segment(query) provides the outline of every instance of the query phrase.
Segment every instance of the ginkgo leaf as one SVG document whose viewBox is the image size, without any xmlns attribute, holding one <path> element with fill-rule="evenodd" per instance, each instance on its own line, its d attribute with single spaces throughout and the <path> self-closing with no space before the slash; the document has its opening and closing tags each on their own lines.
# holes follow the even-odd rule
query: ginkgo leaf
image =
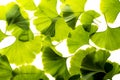
<svg viewBox="0 0 120 80">
<path fill-rule="evenodd" d="M 68 26 L 65 22 L 63 18 L 61 18 L 57 20 L 55 26 L 55 32 L 56 30 L 55 35 L 55 40 L 59 41 L 64 39 L 68 37 L 68 35 L 71 30 L 70 26 L 69 28 Z M 62 31 L 62 32 L 61 33 L 61 31 Z"/>
<path fill-rule="evenodd" d="M 39 10 L 45 14 L 47 16 L 51 18 L 57 17 L 58 15 L 56 8 L 57 2 L 57 0 L 41 0 L 39 7 L 38 5 Z"/>
<path fill-rule="evenodd" d="M 57 18 L 53 18 L 52 22 L 49 26 L 49 27 L 41 31 L 41 33 L 47 36 L 54 37 L 55 35 L 55 27 L 56 21 L 57 21 L 59 17 L 55 17 Z"/>
<path fill-rule="evenodd" d="M 66 58 L 64 58 L 56 54 L 51 48 L 47 47 L 45 49 L 44 47 L 42 58 L 43 63 L 45 72 L 49 73 L 53 76 L 57 78 L 62 78 L 66 80 L 68 80 L 69 76 L 69 75 L 66 65 Z"/>
<path fill-rule="evenodd" d="M 81 14 L 80 21 L 83 25 L 87 25 L 93 23 L 93 20 L 98 17 L 100 16 L 100 14 L 93 10 L 89 10 Z"/>
<path fill-rule="evenodd" d="M 84 6 L 86 2 L 86 0 L 65 0 L 61 2 L 63 3 L 61 7 L 62 14 L 67 24 L 73 29 L 75 29 L 75 26 L 79 16 L 83 11 L 84 13 Z"/>
<path fill-rule="evenodd" d="M 87 54 L 84 50 L 80 50 L 73 55 L 75 56 L 72 56 L 70 62 L 70 66 L 69 71 L 71 75 L 76 75 L 80 74 L 80 66 L 82 62 L 82 61 L 85 57 Z"/>
<path fill-rule="evenodd" d="M 112 63 L 112 62 L 106 63 L 106 65 L 105 65 L 105 69 L 108 73 L 104 76 L 104 80 L 107 80 L 107 79 L 112 79 L 113 76 L 114 76 L 115 74 L 118 74 L 120 72 L 120 69 L 119 69 L 120 68 L 120 65 L 118 63 L 115 63 L 115 62 Z M 111 66 L 111 67 L 110 66 Z M 110 67 L 110 68 L 109 68 Z"/>
<path fill-rule="evenodd" d="M 0 15 L 0 20 L 5 20 L 6 16 L 5 14 L 6 12 L 6 7 L 4 6 L 0 6 L 0 12 L 1 10 Z"/>
<path fill-rule="evenodd" d="M 81 79 L 82 78 L 84 80 L 91 80 L 89 79 L 93 78 L 93 80 L 103 80 L 103 79 L 106 74 L 106 73 L 105 69 L 104 69 L 107 58 L 110 56 L 110 53 L 106 51 L 102 50 L 100 50 L 96 51 L 96 50 L 91 52 L 91 49 L 88 49 L 86 50 L 88 53 L 86 56 L 83 60 L 81 66 L 80 71 L 82 75 Z"/>
<path fill-rule="evenodd" d="M 0 42 L 8 35 L 5 34 L 0 30 Z"/>
<path fill-rule="evenodd" d="M 64 4 L 65 2 L 65 4 L 70 6 L 70 7 L 73 12 L 76 12 L 76 14 L 83 12 L 84 12 L 84 7 L 87 0 L 65 0 Z"/>
<path fill-rule="evenodd" d="M 71 32 L 70 36 L 67 40 L 67 44 L 70 52 L 73 53 L 80 47 L 86 44 L 88 44 L 89 40 L 89 36 L 88 32 L 85 31 L 82 26 L 78 26 L 76 29 Z"/>
<path fill-rule="evenodd" d="M 120 27 L 116 28 L 112 28 L 108 27 L 106 31 L 100 32 L 95 33 L 91 38 L 92 41 L 98 46 L 102 48 L 109 49 L 107 50 L 112 50 L 119 49 L 120 47 L 119 43 L 120 45 L 120 40 L 119 36 L 120 32 Z"/>
<path fill-rule="evenodd" d="M 19 27 L 24 30 L 28 30 L 29 28 L 29 24 L 28 20 L 24 18 L 21 14 L 19 6 L 16 4 L 12 3 L 7 6 L 9 7 L 10 5 L 10 11 L 9 9 L 6 13 L 6 19 L 8 24 L 8 28 L 6 29 L 11 30 L 11 28 L 14 29 L 11 27 L 10 26 L 10 25 L 14 25 L 14 24 L 18 26 Z"/>
<path fill-rule="evenodd" d="M 35 10 L 36 8 L 36 7 L 33 0 L 16 0 L 21 6 L 22 4 L 22 7 L 28 10 Z"/>
<path fill-rule="evenodd" d="M 26 31 L 22 31 L 18 38 L 20 42 L 21 41 L 25 42 L 28 41 L 33 40 L 34 36 L 31 30 L 24 30 Z"/>
<path fill-rule="evenodd" d="M 12 77 L 12 69 L 6 56 L 4 55 L 0 55 L 0 80 L 10 80 Z"/>
<path fill-rule="evenodd" d="M 89 32 L 90 37 L 91 36 L 95 33 L 96 33 L 97 29 L 98 31 L 98 26 L 97 25 L 87 24 L 89 25 L 86 24 L 84 25 L 82 25 L 85 31 Z"/>
<path fill-rule="evenodd" d="M 40 52 L 41 46 L 41 38 L 38 36 L 37 36 L 32 40 L 28 41 L 24 42 L 25 41 L 19 41 L 18 39 L 11 45 L 2 49 L 0 49 L 0 53 L 6 55 L 7 56 L 9 61 L 11 62 L 9 63 L 16 63 L 18 65 L 24 63 L 28 63 L 32 62 L 35 57 L 35 54 Z"/>
<path fill-rule="evenodd" d="M 17 68 L 13 71 L 14 75 L 12 79 L 15 80 L 49 80 L 45 74 L 44 73 L 44 72 L 31 65 L 26 65 L 28 66 L 23 66 L 19 68 Z"/>
<path fill-rule="evenodd" d="M 68 25 L 69 26 L 73 29 L 75 29 L 75 26 L 78 18 L 78 14 L 76 17 L 74 13 L 70 8 L 70 6 L 66 5 L 62 5 L 62 9 L 61 7 L 62 12 L 63 13 L 61 13 L 63 17 Z"/>
<path fill-rule="evenodd" d="M 56 10 L 56 8 L 54 8 L 56 5 L 56 0 L 50 0 L 48 1 L 44 0 L 40 3 L 39 7 L 35 13 L 35 16 L 39 17 L 34 20 L 34 24 L 35 24 L 37 29 L 43 34 L 47 36 L 54 37 L 55 35 L 55 26 L 56 22 L 60 17 L 60 15 L 59 17 L 57 13 L 54 14 L 54 13 Z M 49 6 L 50 7 L 46 6 L 49 4 L 52 6 L 51 7 Z M 53 3 L 55 5 L 51 5 Z M 45 5 L 43 5 L 44 3 Z"/>
<path fill-rule="evenodd" d="M 119 0 L 101 0 L 100 7 L 101 10 L 103 14 L 104 14 L 107 21 L 108 22 L 113 23 L 115 20 L 117 16 L 120 11 L 120 4 Z"/>
<path fill-rule="evenodd" d="M 37 17 L 34 21 L 35 26 L 36 25 L 37 30 L 42 31 L 45 29 L 49 27 L 52 22 L 50 18 L 45 15 L 41 13 L 40 13 L 38 17 L 38 19 Z"/>
</svg>

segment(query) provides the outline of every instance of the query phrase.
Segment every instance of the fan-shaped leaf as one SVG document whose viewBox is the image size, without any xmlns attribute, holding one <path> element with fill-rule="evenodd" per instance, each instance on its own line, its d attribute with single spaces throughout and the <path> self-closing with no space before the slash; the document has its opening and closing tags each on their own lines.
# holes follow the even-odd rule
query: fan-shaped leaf
<svg viewBox="0 0 120 80">
<path fill-rule="evenodd" d="M 98 46 L 102 48 L 109 49 L 107 50 L 112 50 L 119 49 L 120 47 L 119 43 L 120 45 L 120 40 L 119 36 L 120 32 L 120 27 L 116 28 L 112 28 L 108 27 L 106 31 L 100 32 L 95 33 L 91 38 L 94 43 Z"/>
<path fill-rule="evenodd" d="M 67 40 L 67 44 L 70 52 L 73 53 L 80 47 L 86 44 L 88 44 L 89 40 L 89 36 L 88 32 L 85 31 L 82 26 L 78 26 L 75 30 L 72 31 L 74 32 L 71 32 L 70 36 Z"/>
<path fill-rule="evenodd" d="M 12 68 L 11 68 L 8 60 L 6 56 L 4 55 L 0 55 L 0 80 L 10 80 L 12 77 Z"/>
<path fill-rule="evenodd" d="M 66 63 L 66 58 L 64 58 L 56 54 L 51 48 L 47 47 L 45 48 L 44 48 L 42 57 L 44 68 L 44 70 L 48 73 L 49 73 L 53 76 L 57 78 L 57 77 L 61 76 L 61 78 L 64 78 L 66 80 L 69 78 L 69 74 L 67 70 Z"/>
<path fill-rule="evenodd" d="M 34 0 L 16 0 L 21 6 L 22 4 L 22 7 L 28 10 L 35 10 L 36 8 L 35 3 L 34 5 Z"/>
<path fill-rule="evenodd" d="M 119 0 L 101 0 L 100 8 L 103 14 L 105 15 L 107 22 L 113 23 L 115 20 L 117 16 L 120 11 L 120 4 Z"/>
<path fill-rule="evenodd" d="M 26 42 L 17 40 L 11 45 L 5 48 L 1 49 L 0 50 L 1 53 L 6 55 L 7 56 L 9 61 L 12 63 L 16 63 L 18 65 L 24 63 L 28 63 L 32 62 L 35 57 L 35 53 L 39 53 L 41 48 L 41 41 L 40 43 L 41 39 L 38 35 L 37 37 L 36 37 L 32 40 Z"/>
<path fill-rule="evenodd" d="M 13 80 L 48 80 L 48 79 L 44 73 L 44 72 L 38 69 L 37 69 L 33 66 L 27 65 L 29 66 L 23 66 L 14 70 L 13 72 L 14 74 Z"/>
</svg>

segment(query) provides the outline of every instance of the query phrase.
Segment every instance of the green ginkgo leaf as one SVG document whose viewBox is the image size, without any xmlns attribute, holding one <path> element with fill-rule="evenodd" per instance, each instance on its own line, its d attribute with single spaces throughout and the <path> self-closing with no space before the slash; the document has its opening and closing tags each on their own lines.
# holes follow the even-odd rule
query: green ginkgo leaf
<svg viewBox="0 0 120 80">
<path fill-rule="evenodd" d="M 24 30 L 26 31 L 22 31 L 18 38 L 20 42 L 21 41 L 25 42 L 28 41 L 33 40 L 34 36 L 31 30 Z"/>
<path fill-rule="evenodd" d="M 105 69 L 107 73 L 104 77 L 104 80 L 111 79 L 112 79 L 112 78 L 114 75 L 119 73 L 120 71 L 120 65 L 117 63 L 113 62 L 109 62 L 105 64 Z M 110 68 L 110 66 L 111 66 L 111 67 Z"/>
<path fill-rule="evenodd" d="M 41 0 L 39 7 L 38 5 L 39 10 L 45 14 L 47 16 L 51 18 L 54 18 L 58 16 L 57 9 L 56 11 L 57 0 Z"/>
<path fill-rule="evenodd" d="M 99 51 L 93 50 L 92 50 L 89 48 L 86 50 L 87 52 L 88 53 L 82 61 L 82 63 L 80 69 L 80 73 L 82 74 L 81 77 L 82 75 L 81 79 L 84 80 L 103 80 L 103 79 L 107 72 L 106 71 L 104 68 L 107 60 L 110 55 L 110 53 L 106 51 L 102 50 L 97 50 Z M 110 67 L 109 65 L 108 69 Z"/>
<path fill-rule="evenodd" d="M 55 40 L 59 41 L 64 39 L 68 37 L 69 31 L 70 33 L 72 29 L 66 24 L 63 18 L 59 18 L 61 19 L 58 19 L 55 25 L 55 32 L 56 30 L 55 35 Z M 61 31 L 62 31 L 62 32 L 61 33 Z"/>
<path fill-rule="evenodd" d="M 101 10 L 105 17 L 107 21 L 108 22 L 113 23 L 115 20 L 117 16 L 120 11 L 120 1 L 118 0 L 101 0 L 100 7 Z"/>
<path fill-rule="evenodd" d="M 25 41 L 19 41 L 18 39 L 11 45 L 7 47 L 0 49 L 0 53 L 6 55 L 7 56 L 9 61 L 11 62 L 9 63 L 16 63 L 18 65 L 24 63 L 28 63 L 32 62 L 36 55 L 35 54 L 40 52 L 41 46 L 41 38 L 38 36 L 36 36 L 33 40 L 27 41 L 23 42 Z"/>
<path fill-rule="evenodd" d="M 36 8 L 35 3 L 34 5 L 34 0 L 16 0 L 22 7 L 28 10 L 35 10 Z"/>
<path fill-rule="evenodd" d="M 86 0 L 66 0 L 61 2 L 64 4 L 62 4 L 61 9 L 62 13 L 61 13 L 65 20 L 68 25 L 73 29 L 75 29 L 75 26 L 79 16 L 83 11 L 84 13 L 84 6 L 86 2 Z"/>
<path fill-rule="evenodd" d="M 120 27 L 116 28 L 112 28 L 108 27 L 107 30 L 106 30 L 102 32 L 98 32 L 94 34 L 91 38 L 92 41 L 98 46 L 102 48 L 104 48 L 110 50 L 115 50 L 120 48 L 120 44 L 119 46 L 120 42 L 120 38 L 119 37 L 120 31 Z"/>
<path fill-rule="evenodd" d="M 34 22 L 34 23 L 39 31 L 43 34 L 47 36 L 54 37 L 55 35 L 55 26 L 56 22 L 60 17 L 57 12 L 56 9 L 57 0 L 41 0 L 41 2 L 39 6 L 38 7 L 37 11 L 35 12 L 35 16 L 39 17 L 35 19 Z"/>
<path fill-rule="evenodd" d="M 38 69 L 33 66 L 29 65 L 25 66 L 23 66 L 19 68 L 17 68 L 12 72 L 14 73 L 13 80 L 49 80 L 45 74 L 44 73 L 44 72 Z"/>
<path fill-rule="evenodd" d="M 0 53 L 0 80 L 10 80 L 12 77 L 12 69 L 6 56 L 5 55 L 1 55 Z"/>
<path fill-rule="evenodd" d="M 82 13 L 80 12 L 84 12 L 84 7 L 87 0 L 65 0 L 64 4 L 65 2 L 65 4 L 70 6 L 71 10 L 77 14 Z"/>
<path fill-rule="evenodd" d="M 78 26 L 76 29 L 71 32 L 69 38 L 67 40 L 67 44 L 70 52 L 73 53 L 80 47 L 86 44 L 88 44 L 89 40 L 89 33 L 85 31 L 83 27 L 82 26 Z"/>
<path fill-rule="evenodd" d="M 13 3 L 9 4 L 8 3 L 8 8 L 10 8 L 6 13 L 6 19 L 8 24 L 8 28 L 6 29 L 10 30 L 14 28 L 9 25 L 16 25 L 22 29 L 24 30 L 28 30 L 29 28 L 29 24 L 28 20 L 23 17 L 20 11 L 20 7 L 16 4 Z"/>
<path fill-rule="evenodd" d="M 0 30 L 0 42 L 8 35 L 5 34 Z"/>
<path fill-rule="evenodd" d="M 91 36 L 95 33 L 96 33 L 97 29 L 98 31 L 98 26 L 97 25 L 93 25 L 89 24 L 88 25 L 86 24 L 84 25 L 82 25 L 85 31 L 89 32 L 90 37 Z"/>
<path fill-rule="evenodd" d="M 100 16 L 100 14 L 93 10 L 89 10 L 81 14 L 80 21 L 83 25 L 87 25 L 93 23 L 93 20 L 98 17 Z"/>
<path fill-rule="evenodd" d="M 37 17 L 34 21 L 35 26 L 36 25 L 37 30 L 42 31 L 47 28 L 49 27 L 52 22 L 51 19 L 42 13 L 40 13 L 38 17 L 38 19 Z"/>
<path fill-rule="evenodd" d="M 75 29 L 75 26 L 78 18 L 78 14 L 76 17 L 74 13 L 70 8 L 70 6 L 66 5 L 62 5 L 62 9 L 61 7 L 62 13 L 61 12 L 62 15 L 65 20 L 65 21 L 68 25 L 69 26 L 73 29 Z"/>
<path fill-rule="evenodd" d="M 6 7 L 5 6 L 1 6 L 0 4 L 0 12 L 1 10 L 0 15 L 0 20 L 5 20 L 6 17 L 5 13 L 6 15 Z"/>
<path fill-rule="evenodd" d="M 43 64 L 44 66 L 44 70 L 48 73 L 49 73 L 53 76 L 57 78 L 62 78 L 66 80 L 68 80 L 69 76 L 69 75 L 66 65 L 66 58 L 64 58 L 56 54 L 55 51 L 54 52 L 51 48 L 47 47 L 45 49 L 44 47 L 42 58 Z"/>
<path fill-rule="evenodd" d="M 75 55 L 71 57 L 70 63 L 70 67 L 69 71 L 71 75 L 76 75 L 80 74 L 80 66 L 82 63 L 82 61 L 88 53 L 87 52 L 83 50 L 80 50 L 74 54 Z"/>
<path fill-rule="evenodd" d="M 52 22 L 49 26 L 49 27 L 41 31 L 41 33 L 47 36 L 54 37 L 55 35 L 55 26 L 56 22 L 59 18 L 59 16 L 57 17 L 52 19 Z"/>
</svg>

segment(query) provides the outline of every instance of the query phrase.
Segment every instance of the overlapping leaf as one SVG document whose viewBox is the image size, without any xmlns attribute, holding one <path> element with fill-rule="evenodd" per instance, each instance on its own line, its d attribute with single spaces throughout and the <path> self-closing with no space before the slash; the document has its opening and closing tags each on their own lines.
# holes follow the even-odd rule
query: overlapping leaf
<svg viewBox="0 0 120 80">
<path fill-rule="evenodd" d="M 85 57 L 87 54 L 84 50 L 80 50 L 76 53 L 75 53 L 74 57 L 73 55 L 70 61 L 70 67 L 69 71 L 71 75 L 76 75 L 80 74 L 80 66 L 82 62 L 82 61 Z M 80 78 L 80 77 L 79 76 L 79 78 Z"/>
<path fill-rule="evenodd" d="M 103 14 L 105 15 L 107 22 L 113 23 L 115 20 L 117 16 L 120 11 L 120 1 L 118 0 L 101 0 L 100 8 Z"/>
<path fill-rule="evenodd" d="M 81 79 L 86 80 L 103 80 L 112 79 L 113 75 L 118 74 L 119 72 L 119 67 L 118 69 L 119 65 L 117 63 L 113 63 L 107 62 L 107 58 L 110 56 L 109 52 L 102 50 L 95 51 L 91 52 L 91 49 L 86 50 L 88 51 L 88 55 L 83 59 L 81 66 L 80 71 L 82 75 Z"/>
<path fill-rule="evenodd" d="M 57 0 L 52 0 L 46 1 L 48 0 L 42 0 L 39 6 L 38 7 L 37 12 L 36 10 L 35 14 L 38 18 L 34 20 L 34 24 L 36 25 L 37 29 L 41 31 L 41 33 L 47 36 L 54 37 L 55 35 L 55 26 L 56 22 L 59 18 L 59 17 L 57 13 L 56 8 Z"/>
<path fill-rule="evenodd" d="M 41 39 L 38 35 L 37 37 L 36 37 L 32 40 L 26 42 L 25 40 L 25 42 L 23 41 L 18 40 L 18 39 L 11 45 L 7 47 L 0 50 L 1 55 L 2 54 L 5 54 L 8 58 L 8 60 L 12 63 L 16 63 L 18 65 L 24 63 L 28 63 L 32 62 L 35 57 L 35 54 L 40 52 L 41 46 L 41 41 L 40 43 Z"/>
<path fill-rule="evenodd" d="M 33 66 L 27 65 L 29 66 L 23 66 L 14 70 L 13 72 L 14 74 L 13 80 L 49 80 L 45 74 L 44 73 L 44 72 L 38 69 L 37 69 Z"/>
<path fill-rule="evenodd" d="M 55 32 L 56 30 L 55 35 L 55 40 L 59 41 L 64 39 L 68 37 L 69 32 L 71 32 L 71 28 L 69 27 L 68 26 L 65 22 L 63 18 L 61 18 L 57 20 L 55 27 Z"/>
<path fill-rule="evenodd" d="M 8 60 L 6 56 L 4 55 L 0 55 L 0 80 L 10 80 L 12 77 L 12 68 L 11 68 Z"/>
<path fill-rule="evenodd" d="M 8 8 L 11 9 L 7 11 L 6 14 L 6 19 L 8 24 L 8 28 L 6 29 L 10 30 L 14 28 L 15 27 L 17 26 L 12 26 L 11 28 L 11 25 L 16 25 L 20 28 L 24 30 L 28 30 L 29 28 L 29 24 L 28 20 L 23 17 L 20 11 L 20 9 L 18 5 L 13 3 L 9 3 L 11 4 L 8 4 Z"/>
<path fill-rule="evenodd" d="M 22 7 L 28 10 L 35 10 L 36 8 L 35 3 L 34 5 L 34 0 L 16 0 L 21 6 L 22 4 Z"/>
<path fill-rule="evenodd" d="M 84 12 L 82 15 L 81 13 L 80 22 L 84 25 L 88 25 L 89 23 L 89 26 L 92 22 L 93 24 L 93 20 L 98 17 L 100 16 L 97 12 L 93 10 L 91 10 Z"/>
<path fill-rule="evenodd" d="M 39 8 L 38 14 L 39 12 L 43 12 L 47 16 L 51 18 L 54 18 L 57 17 L 59 15 L 57 14 L 56 5 L 57 5 L 57 0 L 41 0 L 40 5 L 38 7 Z M 39 15 L 39 14 L 38 15 Z"/>
<path fill-rule="evenodd" d="M 120 45 L 120 40 L 119 36 L 120 32 L 120 27 L 116 28 L 112 28 L 108 27 L 106 31 L 100 32 L 95 33 L 91 38 L 94 43 L 98 46 L 102 48 L 109 49 L 107 50 L 112 50 L 119 49 L 120 47 L 119 43 Z"/>
<path fill-rule="evenodd" d="M 60 78 L 67 80 L 69 78 L 69 74 L 66 66 L 66 58 L 64 58 L 56 54 L 55 51 L 54 52 L 51 48 L 47 47 L 45 49 L 44 47 L 42 58 L 43 63 L 44 67 L 44 70 L 48 73 L 49 73 L 53 76 L 59 79 L 62 79 Z"/>
<path fill-rule="evenodd" d="M 78 26 L 73 32 L 72 31 L 68 39 L 67 40 L 67 44 L 70 52 L 73 53 L 80 47 L 86 44 L 88 44 L 89 40 L 89 36 L 88 32 L 85 31 L 82 26 Z"/>
<path fill-rule="evenodd" d="M 1 6 L 0 4 L 0 12 L 1 10 L 0 15 L 0 20 L 5 20 L 6 17 L 5 13 L 6 15 L 6 7 L 5 6 Z"/>
<path fill-rule="evenodd" d="M 64 18 L 67 24 L 73 29 L 75 29 L 75 26 L 79 16 L 83 11 L 84 13 L 84 6 L 86 2 L 86 0 L 66 0 L 61 2 L 63 2 L 63 4 L 61 10 L 62 11 L 62 15 Z M 74 4 L 75 4 L 75 5 L 74 6 Z"/>
</svg>

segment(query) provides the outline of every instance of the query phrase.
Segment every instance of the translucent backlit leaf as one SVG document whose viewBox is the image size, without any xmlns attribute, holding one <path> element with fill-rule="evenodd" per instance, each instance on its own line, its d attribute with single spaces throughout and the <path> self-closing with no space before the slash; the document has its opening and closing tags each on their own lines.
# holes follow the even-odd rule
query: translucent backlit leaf
<svg viewBox="0 0 120 80">
<path fill-rule="evenodd" d="M 78 26 L 75 30 L 72 31 L 68 39 L 67 40 L 67 44 L 70 52 L 73 53 L 80 47 L 86 44 L 88 44 L 89 40 L 89 36 L 88 32 L 85 31 L 82 26 Z"/>
<path fill-rule="evenodd" d="M 97 50 L 90 51 L 92 50 L 89 48 L 86 50 L 88 52 L 88 56 L 87 54 L 86 56 L 83 60 L 81 66 L 80 71 L 82 75 L 81 79 L 82 78 L 84 80 L 91 80 L 89 79 L 93 78 L 93 80 L 103 80 L 103 79 L 106 74 L 106 73 L 105 69 L 104 69 L 107 58 L 110 56 L 109 52 L 102 50 L 95 51 Z"/>
<path fill-rule="evenodd" d="M 38 19 L 37 17 L 34 21 L 34 25 L 35 23 L 36 27 L 39 31 L 43 31 L 45 29 L 49 27 L 52 22 L 50 18 L 45 15 L 40 13 L 38 17 Z"/>
<path fill-rule="evenodd" d="M 100 8 L 103 14 L 105 15 L 107 22 L 113 23 L 115 20 L 117 16 L 120 11 L 120 4 L 119 0 L 101 0 Z"/>
<path fill-rule="evenodd" d="M 75 55 L 71 57 L 70 63 L 70 67 L 69 71 L 71 75 L 76 75 L 80 74 L 80 66 L 82 62 L 82 61 L 85 57 L 87 54 L 88 53 L 83 50 L 79 50 L 79 51 L 75 53 Z"/>
<path fill-rule="evenodd" d="M 93 20 L 98 17 L 100 16 L 97 12 L 93 10 L 88 10 L 90 11 L 87 11 L 81 14 L 80 21 L 83 25 L 85 25 L 88 24 L 86 25 L 93 23 Z"/>
<path fill-rule="evenodd" d="M 91 38 L 94 43 L 98 46 L 102 48 L 109 49 L 107 50 L 112 50 L 119 49 L 120 47 L 119 43 L 120 45 L 120 40 L 119 36 L 120 32 L 120 27 L 116 28 L 112 28 L 108 27 L 106 31 L 100 32 L 95 33 Z"/>
<path fill-rule="evenodd" d="M 5 16 L 6 11 L 6 7 L 4 6 L 0 6 L 0 20 L 5 20 L 6 14 Z"/>
<path fill-rule="evenodd" d="M 96 25 L 87 24 L 89 25 L 84 24 L 86 25 L 82 25 L 85 31 L 89 32 L 89 34 L 90 36 L 94 34 L 94 32 L 95 34 L 98 29 L 98 26 Z"/>
<path fill-rule="evenodd" d="M 104 76 L 104 80 L 108 79 L 112 79 L 112 78 L 114 75 L 119 73 L 120 69 L 120 65 L 118 63 L 112 62 L 114 63 L 110 62 L 108 63 L 106 63 L 105 68 L 106 72 L 107 71 L 109 72 Z M 111 67 L 110 68 L 110 66 L 111 66 Z"/>
<path fill-rule="evenodd" d="M 69 76 L 69 75 L 66 65 L 66 58 L 64 58 L 56 54 L 51 48 L 47 47 L 45 49 L 44 47 L 42 58 L 43 63 L 44 67 L 44 70 L 48 73 L 49 73 L 53 76 L 57 78 L 62 78 L 66 80 L 68 80 Z"/>
<path fill-rule="evenodd" d="M 44 13 L 46 15 L 51 18 L 57 17 L 58 16 L 56 8 L 57 0 L 41 0 L 41 2 L 39 6 L 40 11 Z"/>
<path fill-rule="evenodd" d="M 0 53 L 6 55 L 7 56 L 9 61 L 12 63 L 16 63 L 18 65 L 24 63 L 28 63 L 32 62 L 35 57 L 35 54 L 40 52 L 41 46 L 41 38 L 38 36 L 36 37 L 32 40 L 26 42 L 22 41 L 19 41 L 18 39 L 11 45 L 5 48 L 1 49 L 0 48 Z"/>
<path fill-rule="evenodd" d="M 10 66 L 9 62 L 6 56 L 4 55 L 0 55 L 0 80 L 10 80 L 12 76 L 12 70 Z"/>
<path fill-rule="evenodd" d="M 59 18 L 61 19 L 58 19 L 55 25 L 55 32 L 56 30 L 55 35 L 55 40 L 59 41 L 64 39 L 68 37 L 68 35 L 71 30 L 70 26 L 69 28 L 68 26 L 65 22 L 63 18 Z"/>
<path fill-rule="evenodd" d="M 17 68 L 13 71 L 14 75 L 13 80 L 49 80 L 44 73 L 44 72 L 38 69 L 37 69 L 33 66 L 27 65 L 29 66 L 23 66 L 19 68 Z"/>
<path fill-rule="evenodd" d="M 84 7 L 87 0 L 65 0 L 65 4 L 69 5 L 73 12 L 75 12 L 80 13 L 84 11 Z"/>
<path fill-rule="evenodd" d="M 10 10 L 7 11 L 7 13 L 6 13 L 6 19 L 8 24 L 8 28 L 7 29 L 12 29 L 9 27 L 9 25 L 13 25 L 14 24 L 21 28 L 21 29 L 28 30 L 29 29 L 29 23 L 28 20 L 27 20 L 21 15 L 19 6 L 17 4 L 12 4 L 12 3 L 10 5 L 8 5 L 8 8 L 10 6 Z M 11 7 L 10 5 L 12 5 Z M 13 29 L 13 28 L 12 28 Z"/>
<path fill-rule="evenodd" d="M 35 3 L 34 5 L 34 0 L 16 0 L 22 7 L 28 10 L 35 10 L 36 8 Z"/>
<path fill-rule="evenodd" d="M 62 10 L 62 15 L 65 20 L 65 21 L 68 25 L 69 26 L 73 29 L 75 29 L 75 26 L 78 18 L 78 14 L 76 17 L 73 11 L 71 10 L 69 5 L 62 5 L 61 12 Z"/>
</svg>

